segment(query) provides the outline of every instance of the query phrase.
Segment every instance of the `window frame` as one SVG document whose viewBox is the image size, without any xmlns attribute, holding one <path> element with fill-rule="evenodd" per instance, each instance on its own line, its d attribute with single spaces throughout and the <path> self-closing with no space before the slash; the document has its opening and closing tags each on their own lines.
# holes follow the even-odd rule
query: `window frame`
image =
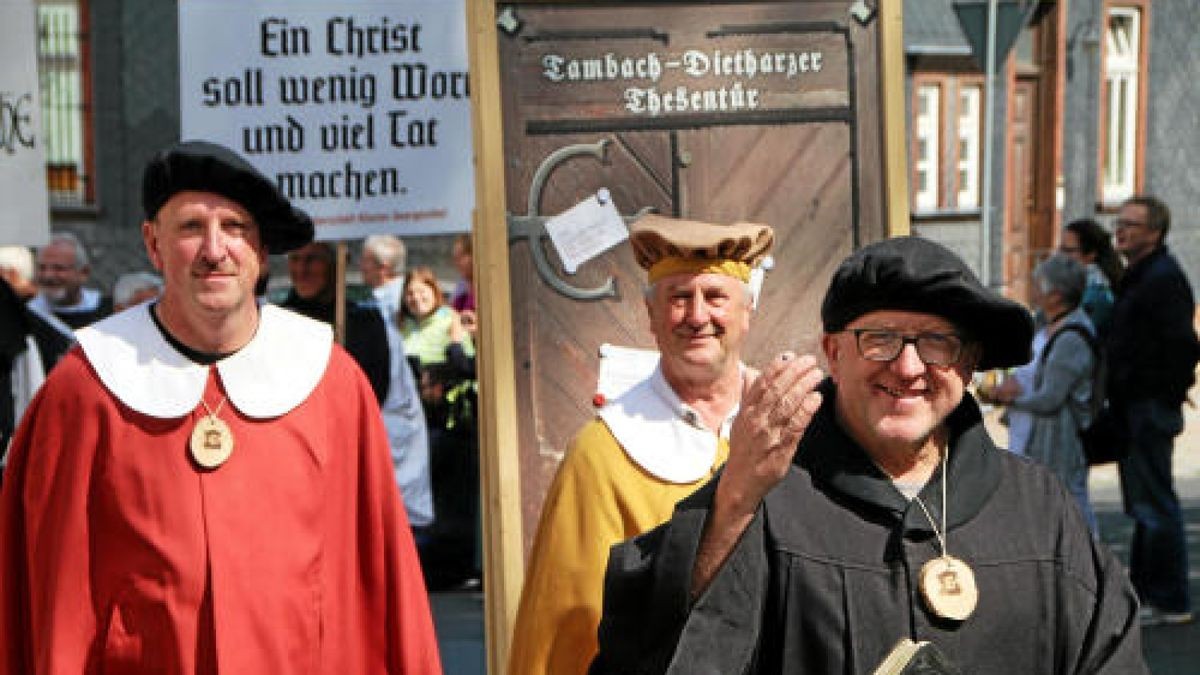
<svg viewBox="0 0 1200 675">
<path fill-rule="evenodd" d="M 1096 187 L 1098 206 L 1103 211 L 1115 210 L 1125 199 L 1144 191 L 1144 171 L 1146 134 L 1148 78 L 1150 3 L 1146 0 L 1129 0 L 1109 1 L 1104 2 L 1104 21 L 1100 43 L 1101 54 L 1100 61 L 1098 107 L 1098 129 L 1096 165 Z M 1124 130 L 1123 142 L 1126 149 L 1127 184 L 1123 185 L 1110 182 L 1108 167 L 1110 152 L 1114 147 L 1112 111 L 1110 101 L 1110 27 L 1112 15 L 1134 16 L 1135 25 L 1136 56 L 1120 66 L 1127 68 L 1132 65 L 1133 90 L 1124 107 L 1133 113 L 1131 117 L 1133 128 Z"/>
<path fill-rule="evenodd" d="M 36 0 L 39 83 L 41 95 L 43 145 L 46 150 L 46 177 L 51 209 L 89 208 L 95 205 L 95 180 L 92 64 L 89 0 Z M 66 35 L 66 49 L 60 42 L 52 45 L 43 20 L 52 8 L 70 8 L 74 23 L 69 32 L 55 35 L 61 41 Z"/>
<path fill-rule="evenodd" d="M 917 71 L 912 74 L 910 169 L 910 201 L 913 214 L 921 216 L 936 215 L 940 213 L 973 213 L 980 211 L 982 199 L 984 129 L 983 120 L 987 99 L 982 75 L 968 72 L 934 71 Z M 918 160 L 920 143 L 924 137 L 920 132 L 920 104 L 923 91 L 934 86 L 938 92 L 938 108 L 935 121 L 937 146 L 934 167 L 935 195 L 932 203 L 920 195 L 918 178 L 923 168 Z M 974 203 L 962 204 L 962 183 L 960 176 L 964 161 L 961 157 L 965 143 L 962 125 L 962 94 L 968 90 L 974 90 L 977 108 L 973 114 L 974 142 L 973 155 L 967 161 L 974 167 Z"/>
<path fill-rule="evenodd" d="M 942 123 L 945 118 L 944 110 L 946 98 L 944 94 L 945 84 L 940 78 L 924 76 L 913 79 L 913 98 L 911 164 L 911 193 L 912 207 L 915 212 L 935 211 L 939 209 L 943 201 L 942 178 L 943 128 Z M 931 179 L 932 205 L 927 205 L 927 199 L 923 199 L 918 177 L 924 169 Z M 920 114 L 920 104 L 927 89 L 936 92 L 934 108 L 925 115 Z M 933 136 L 926 136 L 922 131 L 922 117 L 932 116 Z M 922 141 L 932 140 L 933 148 L 927 159 L 919 151 Z M 922 162 L 933 165 L 921 167 Z"/>
</svg>

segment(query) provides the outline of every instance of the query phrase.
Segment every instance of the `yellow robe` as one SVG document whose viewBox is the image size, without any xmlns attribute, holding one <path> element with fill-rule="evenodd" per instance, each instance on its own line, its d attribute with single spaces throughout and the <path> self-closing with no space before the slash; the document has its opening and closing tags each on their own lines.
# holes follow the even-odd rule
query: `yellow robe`
<svg viewBox="0 0 1200 675">
<path fill-rule="evenodd" d="M 701 487 L 728 458 L 728 443 L 721 439 L 709 474 L 694 482 L 683 484 L 666 482 L 646 472 L 629 457 L 603 422 L 596 418 L 583 427 L 572 442 L 548 492 L 530 556 L 511 646 L 508 675 L 584 675 L 597 651 L 597 633 L 602 607 L 603 582 L 610 546 L 654 528 L 671 517 L 676 502 Z"/>
</svg>

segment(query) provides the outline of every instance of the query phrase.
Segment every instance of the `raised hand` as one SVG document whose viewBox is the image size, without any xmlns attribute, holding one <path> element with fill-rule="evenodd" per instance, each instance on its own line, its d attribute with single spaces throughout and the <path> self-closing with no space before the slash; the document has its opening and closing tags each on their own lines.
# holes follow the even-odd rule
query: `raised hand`
<svg viewBox="0 0 1200 675">
<path fill-rule="evenodd" d="M 756 510 L 765 495 L 786 476 L 798 443 L 809 423 L 821 405 L 821 395 L 816 389 L 825 376 L 812 355 L 795 356 L 792 352 L 785 352 L 773 360 L 761 373 L 749 372 L 744 379 L 739 413 L 732 426 L 730 438 L 730 455 L 717 486 L 714 501 L 693 569 L 692 591 L 697 597 L 707 587 L 751 521 Z"/>
</svg>

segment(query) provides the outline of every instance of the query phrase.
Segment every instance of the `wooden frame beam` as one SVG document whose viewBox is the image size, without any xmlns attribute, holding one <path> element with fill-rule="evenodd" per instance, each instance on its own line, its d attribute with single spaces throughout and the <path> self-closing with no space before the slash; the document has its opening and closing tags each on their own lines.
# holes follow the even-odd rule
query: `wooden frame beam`
<svg viewBox="0 0 1200 675">
<path fill-rule="evenodd" d="M 911 231 L 908 180 L 908 168 L 906 130 L 905 63 L 903 41 L 903 0 L 880 0 L 878 8 L 880 25 L 879 47 L 880 96 L 883 114 L 882 144 L 883 152 L 884 213 L 888 236 L 908 235 Z"/>
<path fill-rule="evenodd" d="M 467 20 L 472 109 L 476 201 L 473 222 L 473 262 L 479 324 L 479 428 L 481 463 L 481 512 L 485 592 L 484 606 L 488 672 L 501 674 L 506 671 L 508 648 L 523 577 L 523 562 L 519 459 L 508 240 L 505 195 L 504 150 L 495 0 L 467 0 Z"/>
</svg>

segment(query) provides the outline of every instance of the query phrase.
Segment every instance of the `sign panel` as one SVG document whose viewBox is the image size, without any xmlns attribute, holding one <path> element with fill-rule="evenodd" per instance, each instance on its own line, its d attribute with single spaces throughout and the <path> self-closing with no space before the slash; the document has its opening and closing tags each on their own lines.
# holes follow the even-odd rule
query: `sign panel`
<svg viewBox="0 0 1200 675">
<path fill-rule="evenodd" d="M 556 131 L 558 126 L 572 126 L 582 119 L 599 118 L 636 128 L 763 121 L 797 112 L 845 109 L 850 105 L 847 74 L 848 53 L 845 38 L 833 32 L 746 33 L 734 30 L 688 41 L 670 40 L 654 31 L 623 36 L 620 40 L 579 40 L 550 35 L 522 54 L 518 65 L 523 97 L 530 107 L 531 130 Z"/>
<path fill-rule="evenodd" d="M 182 137 L 207 139 L 235 149 L 276 181 L 282 190 L 315 218 L 318 240 L 344 240 L 382 232 L 411 235 L 469 231 L 474 198 L 464 0 L 367 0 L 351 3 L 322 0 L 181 0 L 179 12 Z"/>
<path fill-rule="evenodd" d="M 0 205 L 0 245 L 40 246 L 48 242 L 49 228 L 48 199 L 43 141 L 41 134 L 37 65 L 35 8 L 32 0 L 0 0 L 0 26 L 4 26 L 4 39 L 0 39 Z"/>
</svg>

